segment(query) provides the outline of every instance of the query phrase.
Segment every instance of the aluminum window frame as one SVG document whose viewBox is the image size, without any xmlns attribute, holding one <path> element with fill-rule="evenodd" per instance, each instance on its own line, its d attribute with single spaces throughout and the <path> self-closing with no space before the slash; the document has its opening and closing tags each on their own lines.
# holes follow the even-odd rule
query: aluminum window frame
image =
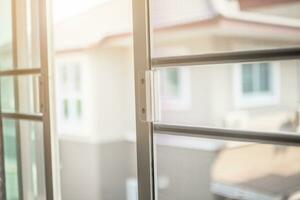
<svg viewBox="0 0 300 200">
<path fill-rule="evenodd" d="M 5 113 L 0 110 L 0 150 L 1 164 L 0 169 L 1 173 L 0 176 L 1 182 L 0 187 L 0 199 L 6 200 L 4 159 L 3 144 L 3 119 L 11 119 L 16 121 L 17 143 L 18 152 L 20 151 L 21 139 L 19 131 L 19 121 L 23 120 L 33 122 L 37 121 L 43 123 L 43 136 L 44 166 L 43 170 L 45 171 L 45 191 L 42 191 L 47 200 L 53 200 L 54 198 L 52 167 L 52 136 L 50 130 L 50 126 L 49 85 L 49 64 L 50 60 L 49 43 L 49 36 L 48 38 L 49 29 L 48 21 L 49 9 L 48 0 L 31 0 L 32 5 L 35 8 L 29 14 L 32 24 L 33 32 L 31 36 L 38 39 L 33 40 L 34 46 L 31 53 L 34 55 L 33 64 L 37 62 L 38 58 L 40 62 L 40 66 L 34 66 L 34 68 L 19 68 L 22 67 L 26 67 L 22 59 L 26 54 L 27 48 L 22 48 L 22 44 L 18 43 L 27 39 L 27 35 L 22 35 L 24 32 L 26 24 L 22 18 L 26 8 L 24 2 L 15 0 L 11 0 L 12 17 L 12 39 L 13 47 L 12 51 L 13 57 L 13 68 L 8 70 L 0 70 L 0 78 L 3 77 L 10 76 L 14 78 L 14 96 L 16 107 L 16 111 L 11 113 Z M 18 96 L 19 91 L 17 79 L 18 76 L 33 76 L 31 75 L 40 76 L 39 87 L 39 95 L 41 110 L 41 114 L 34 114 L 20 113 L 18 107 L 19 101 L 21 101 Z M 22 180 L 21 163 L 20 154 L 17 158 L 19 175 L 19 181 L 20 199 L 24 198 L 23 190 L 24 184 Z"/>
<path fill-rule="evenodd" d="M 186 136 L 217 139 L 241 141 L 249 141 L 267 144 L 275 144 L 300 146 L 300 137 L 295 135 L 280 132 L 280 134 L 272 132 L 268 132 L 246 131 L 206 127 L 196 127 L 156 123 L 152 116 L 155 109 L 152 107 L 155 102 L 155 90 L 153 93 L 153 82 L 147 80 L 147 73 L 167 67 L 191 66 L 196 65 L 209 65 L 230 63 L 232 64 L 252 62 L 260 62 L 299 59 L 300 59 L 300 47 L 269 49 L 245 51 L 226 52 L 194 55 L 167 57 L 151 58 L 151 33 L 152 31 L 150 23 L 150 0 L 133 0 L 133 22 L 134 54 L 135 82 L 136 110 L 137 154 L 138 178 L 139 200 L 156 200 L 155 175 L 155 163 L 153 138 L 154 132 L 157 134 L 162 134 Z"/>
<path fill-rule="evenodd" d="M 147 113 L 152 109 L 147 106 L 147 99 L 146 72 L 151 69 L 150 23 L 149 2 L 148 0 L 133 0 L 133 26 L 134 48 L 134 62 L 136 105 L 136 110 L 137 154 L 138 164 L 137 162 L 138 184 L 138 195 L 141 200 L 155 200 L 154 172 L 153 139 L 153 123 L 147 120 Z"/>
</svg>

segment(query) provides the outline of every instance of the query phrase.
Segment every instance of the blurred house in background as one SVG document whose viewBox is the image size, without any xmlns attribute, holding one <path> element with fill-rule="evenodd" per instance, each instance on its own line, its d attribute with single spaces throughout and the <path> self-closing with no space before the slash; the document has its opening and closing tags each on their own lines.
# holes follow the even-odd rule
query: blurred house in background
<svg viewBox="0 0 300 200">
<path fill-rule="evenodd" d="M 85 199 L 94 200 L 135 200 L 137 189 L 136 178 L 135 132 L 133 62 L 131 0 L 108 0 L 83 13 L 55 24 L 54 29 L 55 33 L 56 115 L 60 148 L 62 199 L 67 200 Z M 228 64 L 190 68 L 171 68 L 159 71 L 160 83 L 160 114 L 162 122 L 243 129 L 297 132 L 299 125 L 299 99 L 300 61 L 289 61 L 254 63 Z M 156 136 L 159 198 L 163 200 L 186 199 L 287 199 L 296 193 L 300 185 L 299 178 L 300 169 L 298 161 L 300 156 L 297 149 L 255 144 L 235 145 L 231 143 L 187 138 L 178 139 L 165 136 Z M 300 43 L 300 1 L 294 0 L 191 0 L 187 2 L 182 0 L 163 1 L 153 0 L 151 4 L 152 16 L 152 25 L 154 29 L 153 52 L 154 57 L 185 55 L 229 51 L 289 47 Z M 254 163 L 249 170 L 246 166 L 245 162 Z M 277 181 L 279 187 L 270 187 Z M 286 167 L 287 162 L 290 168 Z"/>
</svg>

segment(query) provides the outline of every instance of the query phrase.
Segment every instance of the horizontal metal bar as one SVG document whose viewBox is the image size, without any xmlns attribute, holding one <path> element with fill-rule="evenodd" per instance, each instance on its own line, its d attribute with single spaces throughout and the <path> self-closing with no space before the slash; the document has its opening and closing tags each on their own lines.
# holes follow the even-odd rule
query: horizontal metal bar
<svg viewBox="0 0 300 200">
<path fill-rule="evenodd" d="M 253 142 L 270 144 L 289 145 L 296 146 L 300 146 L 300 134 L 298 135 L 292 133 L 280 132 L 261 132 L 240 130 L 236 130 L 216 128 L 201 127 L 187 126 L 178 125 L 162 124 L 154 124 L 154 133 L 159 134 L 196 137 L 205 138 L 236 141 Z"/>
<path fill-rule="evenodd" d="M 170 67 L 181 66 L 204 65 L 222 64 L 229 63 L 242 63 L 249 62 L 266 61 L 287 60 L 296 59 L 300 59 L 300 47 L 296 48 L 271 49 L 265 50 L 246 51 L 234 52 L 220 53 L 204 54 L 198 55 L 178 56 L 170 57 L 152 58 L 152 68 Z"/>
<path fill-rule="evenodd" d="M 0 113 L 0 117 L 3 118 L 5 118 L 17 120 L 21 120 L 38 121 L 43 121 L 43 115 L 41 114 L 32 114 L 16 113 Z"/>
<path fill-rule="evenodd" d="M 11 76 L 28 75 L 36 75 L 41 74 L 41 69 L 39 68 L 27 68 L 25 69 L 18 69 L 10 70 L 0 71 L 0 76 Z"/>
</svg>

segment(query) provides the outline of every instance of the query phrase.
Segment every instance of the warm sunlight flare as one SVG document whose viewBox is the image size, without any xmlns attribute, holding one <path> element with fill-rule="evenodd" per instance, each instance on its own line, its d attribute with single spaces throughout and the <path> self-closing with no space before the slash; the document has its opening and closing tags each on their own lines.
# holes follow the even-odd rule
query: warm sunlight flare
<svg viewBox="0 0 300 200">
<path fill-rule="evenodd" d="M 70 17 L 81 13 L 88 10 L 93 7 L 106 2 L 110 0 L 53 0 L 53 14 L 54 22 L 58 22 Z"/>
<path fill-rule="evenodd" d="M 300 200 L 300 0 L 0 0 L 0 200 Z"/>
</svg>

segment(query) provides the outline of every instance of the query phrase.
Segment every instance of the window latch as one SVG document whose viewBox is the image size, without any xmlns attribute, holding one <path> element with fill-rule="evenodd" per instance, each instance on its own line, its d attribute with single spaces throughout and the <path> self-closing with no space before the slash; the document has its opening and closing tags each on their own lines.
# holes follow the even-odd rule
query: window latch
<svg viewBox="0 0 300 200">
<path fill-rule="evenodd" d="M 39 103 L 38 108 L 39 106 L 38 110 L 39 112 L 44 113 L 44 99 L 43 82 L 41 76 L 39 76 L 38 79 L 38 94 L 39 92 L 38 99 L 38 105 Z"/>
<path fill-rule="evenodd" d="M 138 89 L 139 87 L 138 95 L 139 95 L 138 99 L 139 117 L 141 121 L 148 122 L 153 122 L 158 121 L 159 105 L 159 101 L 157 100 L 159 96 L 157 84 L 158 74 L 158 72 L 154 70 L 146 70 L 148 71 L 140 72 L 138 75 Z"/>
</svg>

